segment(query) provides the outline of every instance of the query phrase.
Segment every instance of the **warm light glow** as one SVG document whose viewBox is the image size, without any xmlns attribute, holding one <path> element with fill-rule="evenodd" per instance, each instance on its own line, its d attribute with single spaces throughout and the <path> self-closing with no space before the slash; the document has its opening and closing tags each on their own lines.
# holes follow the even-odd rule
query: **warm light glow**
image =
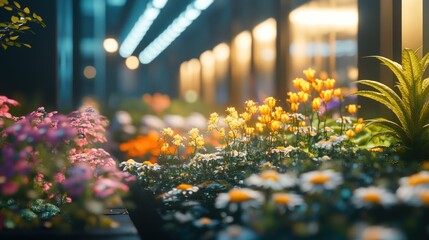
<svg viewBox="0 0 429 240">
<path fill-rule="evenodd" d="M 234 40 L 235 47 L 239 48 L 240 49 L 249 49 L 251 45 L 252 40 L 251 39 L 251 35 L 249 31 L 244 31 L 236 36 Z"/>
<path fill-rule="evenodd" d="M 326 26 L 350 28 L 356 27 L 358 23 L 358 13 L 356 8 L 335 8 L 337 9 L 329 8 L 319 8 L 298 8 L 291 12 L 289 18 L 292 23 L 300 25 L 310 25 L 315 27 L 320 26 Z"/>
<path fill-rule="evenodd" d="M 83 74 L 87 79 L 91 79 L 95 78 L 96 74 L 96 70 L 95 67 L 91 66 L 86 66 L 84 69 Z"/>
<path fill-rule="evenodd" d="M 212 103 L 214 102 L 215 92 L 215 59 L 214 55 L 212 51 L 206 51 L 201 54 L 200 59 L 201 64 L 202 88 L 204 101 L 209 102 L 207 103 Z"/>
<path fill-rule="evenodd" d="M 276 37 L 277 33 L 276 26 L 276 22 L 274 18 L 271 18 L 257 25 L 253 30 L 253 34 L 255 38 L 255 40 L 262 42 L 268 42 L 273 41 Z"/>
<path fill-rule="evenodd" d="M 138 68 L 140 63 L 138 58 L 135 56 L 131 56 L 126 59 L 125 63 L 128 69 L 133 70 L 137 69 Z"/>
<path fill-rule="evenodd" d="M 225 43 L 221 43 L 214 47 L 213 52 L 215 57 L 217 61 L 224 61 L 228 59 L 229 57 L 230 51 L 229 46 Z"/>
<path fill-rule="evenodd" d="M 113 38 L 108 38 L 103 41 L 103 46 L 106 51 L 110 53 L 116 52 L 118 49 L 118 42 Z"/>
</svg>

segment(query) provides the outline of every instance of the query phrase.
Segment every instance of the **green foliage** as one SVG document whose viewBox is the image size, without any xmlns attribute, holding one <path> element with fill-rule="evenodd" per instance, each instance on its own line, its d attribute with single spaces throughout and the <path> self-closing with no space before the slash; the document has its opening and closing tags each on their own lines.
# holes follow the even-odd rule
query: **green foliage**
<svg viewBox="0 0 429 240">
<path fill-rule="evenodd" d="M 0 22 L 0 44 L 4 50 L 8 49 L 10 47 L 19 47 L 24 46 L 31 49 L 31 45 L 22 42 L 18 40 L 22 34 L 29 32 L 34 33 L 31 29 L 30 23 L 37 24 L 43 27 L 45 27 L 42 17 L 35 13 L 30 11 L 29 7 L 22 7 L 17 1 L 0 0 L 0 8 L 11 14 L 10 21 L 4 22 Z"/>
<path fill-rule="evenodd" d="M 392 136 L 404 148 L 406 153 L 411 157 L 418 160 L 427 159 L 429 156 L 429 136 L 428 132 L 429 122 L 429 102 L 427 97 L 429 92 L 429 78 L 423 79 L 424 72 L 429 64 L 429 53 L 425 55 L 422 59 L 419 59 L 414 51 L 409 49 L 404 49 L 402 53 L 402 65 L 384 57 L 375 56 L 394 73 L 397 79 L 396 86 L 399 92 L 379 82 L 371 80 L 360 80 L 358 83 L 371 87 L 376 90 L 362 90 L 357 92 L 357 95 L 369 98 L 382 104 L 392 111 L 396 117 L 396 121 L 389 120 L 385 118 L 380 118 L 369 120 L 370 124 L 382 127 L 384 130 L 377 135 Z"/>
</svg>

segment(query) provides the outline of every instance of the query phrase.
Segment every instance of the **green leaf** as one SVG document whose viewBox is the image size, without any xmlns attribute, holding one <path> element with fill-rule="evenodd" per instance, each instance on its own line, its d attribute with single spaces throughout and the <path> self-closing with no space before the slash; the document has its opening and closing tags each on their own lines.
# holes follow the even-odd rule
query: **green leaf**
<svg viewBox="0 0 429 240">
<path fill-rule="evenodd" d="M 409 87 L 405 79 L 405 75 L 404 77 L 402 66 L 398 63 L 387 58 L 378 56 L 375 56 L 375 59 L 376 58 L 382 62 L 385 65 L 392 71 L 399 81 L 399 85 L 398 86 L 402 96 L 407 96 Z"/>
<path fill-rule="evenodd" d="M 14 9 L 11 7 L 7 6 L 3 8 L 6 10 L 11 11 Z"/>
<path fill-rule="evenodd" d="M 22 31 L 30 29 L 30 27 L 28 26 L 22 26 L 18 29 Z"/>
<path fill-rule="evenodd" d="M 24 44 L 22 45 L 28 48 L 31 48 L 31 45 L 27 44 Z"/>
<path fill-rule="evenodd" d="M 378 95 L 377 92 L 371 91 L 360 91 L 356 94 L 363 96 L 361 93 L 364 93 L 366 97 L 372 97 L 372 99 L 378 101 L 393 111 L 396 116 L 403 126 L 407 126 L 411 119 L 409 106 L 404 104 L 404 103 L 401 99 L 392 89 L 385 85 L 381 83 L 375 81 L 367 80 L 361 80 L 357 82 L 374 88 L 380 92 Z"/>
<path fill-rule="evenodd" d="M 30 11 L 28 7 L 26 7 L 25 6 L 24 11 L 26 14 L 30 14 Z"/>
<path fill-rule="evenodd" d="M 20 9 L 21 7 L 19 3 L 15 1 L 13 2 L 16 7 Z"/>
<path fill-rule="evenodd" d="M 19 36 L 17 35 L 16 36 L 12 36 L 11 35 L 10 40 L 15 40 L 19 38 Z"/>
<path fill-rule="evenodd" d="M 4 50 L 5 50 L 9 47 L 8 46 L 2 43 L 1 44 Z"/>
</svg>

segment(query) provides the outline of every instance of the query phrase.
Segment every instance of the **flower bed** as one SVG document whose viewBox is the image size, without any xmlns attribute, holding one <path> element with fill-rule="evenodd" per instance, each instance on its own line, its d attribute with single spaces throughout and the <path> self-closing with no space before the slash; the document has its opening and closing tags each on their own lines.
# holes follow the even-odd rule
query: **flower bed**
<svg viewBox="0 0 429 240">
<path fill-rule="evenodd" d="M 429 213 L 429 165 L 425 162 L 403 158 L 404 144 L 400 136 L 392 135 L 392 124 L 386 126 L 377 121 L 367 122 L 355 117 L 359 107 L 355 104 L 344 105 L 345 98 L 341 95 L 341 89 L 335 87 L 335 79 L 318 79 L 312 69 L 304 70 L 305 78 L 296 78 L 292 83 L 298 91 L 287 93 L 287 112 L 281 101 L 268 97 L 260 104 L 248 100 L 240 113 L 234 108 L 227 108 L 225 118 L 214 112 L 210 117 L 206 135 L 196 128 L 189 131 L 186 136 L 178 134 L 169 127 L 161 132 L 159 155 L 155 160 L 140 162 L 130 159 L 119 164 L 123 170 L 134 175 L 142 188 L 152 191 L 160 203 L 159 211 L 165 222 L 165 230 L 176 239 L 298 239 L 306 238 L 325 239 L 428 239 Z M 420 71 L 424 70 L 429 63 L 427 55 L 420 63 Z M 207 138 L 219 141 L 221 145 L 207 144 Z M 406 74 L 408 61 L 404 58 L 402 69 Z M 393 104 L 384 98 L 383 102 Z"/>
<path fill-rule="evenodd" d="M 54 112 L 47 112 L 42 106 L 26 116 L 15 117 L 9 111 L 9 107 L 18 105 L 18 102 L 0 95 L 0 146 L 1 150 L 0 167 L 0 230 L 5 231 L 28 229 L 60 229 L 64 230 L 97 228 L 102 227 L 113 228 L 119 224 L 104 214 L 108 208 L 121 205 L 121 196 L 128 191 L 128 185 L 124 182 L 134 178 L 118 169 L 115 160 L 104 150 L 100 144 L 106 141 L 105 132 L 108 123 L 107 119 L 90 108 L 64 115 Z"/>
</svg>

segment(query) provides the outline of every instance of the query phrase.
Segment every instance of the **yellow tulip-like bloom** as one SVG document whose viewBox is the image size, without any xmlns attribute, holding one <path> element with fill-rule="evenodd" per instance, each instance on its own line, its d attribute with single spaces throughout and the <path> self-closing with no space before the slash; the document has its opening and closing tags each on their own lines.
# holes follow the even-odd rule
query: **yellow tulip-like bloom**
<svg viewBox="0 0 429 240">
<path fill-rule="evenodd" d="M 251 100 L 247 100 L 245 103 L 246 107 L 246 111 L 250 113 L 251 114 L 256 114 L 256 113 L 258 109 L 258 107 L 257 107 L 255 102 Z"/>
<path fill-rule="evenodd" d="M 289 97 L 289 99 L 287 101 L 291 103 L 297 103 L 299 101 L 299 97 L 297 93 L 292 92 L 288 92 L 287 94 Z"/>
<path fill-rule="evenodd" d="M 273 121 L 269 124 L 271 125 L 269 126 L 271 131 L 274 132 L 278 131 L 280 129 L 281 125 L 282 124 L 278 121 Z"/>
<path fill-rule="evenodd" d="M 301 103 L 291 103 L 291 111 L 293 112 L 297 112 L 299 108 L 299 104 Z"/>
<path fill-rule="evenodd" d="M 264 116 L 260 116 L 259 115 L 258 120 L 260 123 L 264 123 L 264 124 L 268 123 L 272 120 L 270 116 L 268 115 L 262 115 Z"/>
<path fill-rule="evenodd" d="M 293 80 L 292 79 L 293 86 L 297 89 L 302 90 L 300 89 L 301 87 L 301 82 L 305 80 L 301 78 L 297 78 Z"/>
<path fill-rule="evenodd" d="M 276 104 L 276 100 L 272 97 L 269 97 L 265 99 L 264 102 L 264 103 L 270 107 L 270 108 L 274 108 Z"/>
<path fill-rule="evenodd" d="M 306 122 L 304 121 L 300 121 L 299 123 L 299 127 L 305 127 L 306 126 Z"/>
<path fill-rule="evenodd" d="M 276 120 L 280 120 L 282 115 L 284 112 L 282 107 L 276 107 L 273 113 L 272 112 L 272 117 Z"/>
<path fill-rule="evenodd" d="M 216 128 L 218 124 L 219 120 L 219 117 L 217 113 L 215 111 L 213 114 L 212 112 L 209 118 L 208 130 L 210 131 Z"/>
<path fill-rule="evenodd" d="M 335 87 L 336 81 L 335 79 L 326 79 L 324 82 L 324 84 L 325 88 L 331 90 Z"/>
<path fill-rule="evenodd" d="M 325 90 L 323 91 L 322 91 L 320 95 L 321 95 L 321 96 L 324 100 L 326 102 L 330 102 L 332 100 L 333 94 L 333 90 Z"/>
<path fill-rule="evenodd" d="M 172 129 L 168 127 L 169 128 L 164 128 L 162 131 L 162 135 L 166 136 L 170 136 L 170 137 L 174 135 L 172 134 L 174 134 Z"/>
<path fill-rule="evenodd" d="M 356 134 L 354 130 L 350 129 L 346 131 L 346 136 L 349 138 L 353 138 Z"/>
<path fill-rule="evenodd" d="M 248 135 L 253 135 L 255 132 L 255 128 L 251 127 L 248 127 L 245 129 L 245 133 Z"/>
<path fill-rule="evenodd" d="M 335 89 L 333 93 L 336 98 L 341 98 L 342 96 L 342 90 L 340 88 L 336 88 L 338 89 Z"/>
<path fill-rule="evenodd" d="M 300 84 L 300 90 L 306 92 L 310 91 L 311 87 L 311 84 L 310 83 L 306 81 L 302 81 Z"/>
<path fill-rule="evenodd" d="M 245 112 L 240 115 L 241 117 L 242 118 L 246 121 L 250 121 L 252 116 L 250 113 L 246 112 Z"/>
<path fill-rule="evenodd" d="M 182 142 L 184 139 L 183 137 L 178 134 L 177 134 L 175 135 L 174 135 L 172 143 L 174 144 L 172 145 L 179 146 L 180 146 Z"/>
<path fill-rule="evenodd" d="M 356 110 L 361 106 L 357 106 L 356 104 L 351 104 L 347 106 L 346 107 L 349 113 L 353 115 L 354 114 L 358 111 Z"/>
<path fill-rule="evenodd" d="M 318 92 L 321 92 L 324 85 L 322 80 L 318 79 L 317 79 L 312 83 L 312 87 Z"/>
<path fill-rule="evenodd" d="M 301 92 L 303 91 L 299 92 L 298 93 L 299 101 L 303 103 L 306 103 L 307 102 L 309 98 L 309 94 L 305 92 Z"/>
<path fill-rule="evenodd" d="M 281 115 L 280 119 L 282 123 L 286 123 L 286 122 L 290 121 L 290 118 L 288 114 L 286 113 L 285 113 Z"/>
<path fill-rule="evenodd" d="M 313 82 L 315 78 L 315 75 L 316 71 L 310 68 L 307 69 L 302 72 L 305 74 L 305 75 L 308 81 Z"/>
<path fill-rule="evenodd" d="M 316 111 L 320 108 L 322 101 L 322 99 L 317 97 L 318 98 L 314 98 L 312 102 L 312 108 L 315 112 Z"/>
<path fill-rule="evenodd" d="M 364 127 L 364 124 L 363 123 L 359 123 L 357 124 L 356 124 L 355 128 L 355 132 L 358 133 L 362 131 Z"/>
<path fill-rule="evenodd" d="M 267 105 L 263 105 L 259 106 L 259 113 L 262 115 L 266 115 L 270 114 L 271 108 Z"/>
<path fill-rule="evenodd" d="M 265 124 L 261 123 L 256 123 L 256 125 L 255 126 L 257 131 L 261 133 L 265 130 L 264 129 Z"/>
<path fill-rule="evenodd" d="M 163 143 L 162 147 L 161 148 L 161 152 L 165 154 L 169 152 L 169 144 L 167 143 Z"/>
</svg>

